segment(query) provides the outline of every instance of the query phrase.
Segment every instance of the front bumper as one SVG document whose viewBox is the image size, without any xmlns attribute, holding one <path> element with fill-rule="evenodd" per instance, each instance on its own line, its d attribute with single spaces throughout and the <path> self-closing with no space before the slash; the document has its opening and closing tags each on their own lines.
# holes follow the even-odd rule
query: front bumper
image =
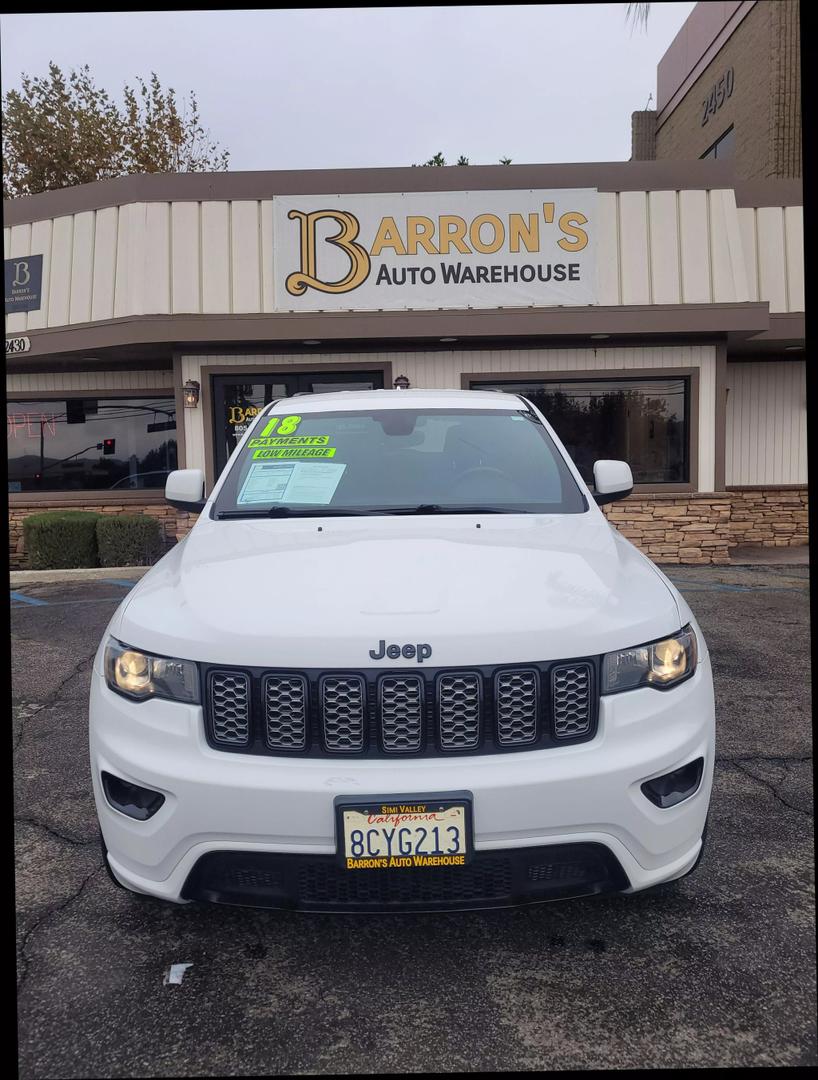
<svg viewBox="0 0 818 1080">
<path fill-rule="evenodd" d="M 397 885 L 354 886 L 335 883 L 335 797 L 467 790 L 473 794 L 475 865 L 489 866 L 514 884 L 489 896 L 432 897 L 425 906 L 488 906 L 610 890 L 632 892 L 682 876 L 697 860 L 709 802 L 714 763 L 714 699 L 709 659 L 705 653 L 693 678 L 667 692 L 646 688 L 600 699 L 598 734 L 590 743 L 503 755 L 392 760 L 306 759 L 245 756 L 214 751 L 205 741 L 201 708 L 157 700 L 134 704 L 111 692 L 97 668 L 93 673 L 90 706 L 90 751 L 95 798 L 110 865 L 116 877 L 130 889 L 177 902 L 201 898 L 226 902 L 336 910 L 418 907 Z M 102 770 L 164 794 L 163 807 L 147 821 L 137 821 L 111 808 L 102 792 Z M 679 805 L 662 810 L 643 796 L 641 783 L 703 757 L 704 772 L 697 792 Z M 212 884 L 237 855 L 246 865 L 236 879 L 253 886 L 242 894 Z M 324 882 L 321 903 L 294 886 L 308 863 L 307 878 Z M 530 881 L 550 879 L 554 888 L 520 888 L 520 872 Z M 516 868 L 560 864 L 562 871 L 537 871 L 534 877 Z M 277 900 L 272 878 L 283 873 L 289 883 Z M 394 871 L 347 871 L 367 879 Z M 207 880 L 202 869 L 219 863 L 219 872 Z M 395 887 L 397 897 L 381 904 L 379 896 Z M 573 888 L 565 889 L 566 875 L 574 874 Z M 406 872 L 441 875 L 439 869 Z"/>
</svg>

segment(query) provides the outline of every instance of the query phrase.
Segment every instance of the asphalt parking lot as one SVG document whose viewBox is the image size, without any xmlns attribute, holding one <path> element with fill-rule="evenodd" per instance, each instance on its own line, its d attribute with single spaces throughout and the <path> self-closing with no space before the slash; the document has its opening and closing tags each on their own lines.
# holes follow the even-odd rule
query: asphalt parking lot
<svg viewBox="0 0 818 1080">
<path fill-rule="evenodd" d="M 718 747 L 708 849 L 698 871 L 670 893 L 579 900 L 514 910 L 436 915 L 337 917 L 143 902 L 114 887 L 102 867 L 87 756 L 87 698 L 91 661 L 106 623 L 132 581 L 26 586 L 11 595 L 19 973 L 19 1075 L 23 1078 L 246 1075 L 728 1066 L 816 1065 L 815 926 L 808 568 L 793 566 L 756 568 L 666 568 L 687 597 L 708 638 L 716 676 Z M 180 986 L 164 984 L 174 963 L 191 963 Z"/>
</svg>

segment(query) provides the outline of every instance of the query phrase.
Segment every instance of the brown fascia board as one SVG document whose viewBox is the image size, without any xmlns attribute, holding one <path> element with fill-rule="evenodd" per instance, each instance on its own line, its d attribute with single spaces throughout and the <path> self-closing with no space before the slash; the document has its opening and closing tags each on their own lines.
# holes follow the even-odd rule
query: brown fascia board
<svg viewBox="0 0 818 1080">
<path fill-rule="evenodd" d="M 737 338 L 758 334 L 770 328 L 767 302 L 754 303 L 663 305 L 607 307 L 522 308 L 486 310 L 209 315 L 141 316 L 28 331 L 32 349 L 20 361 L 53 354 L 87 353 L 118 346 L 165 343 L 181 350 L 201 346 L 299 343 L 306 339 L 318 339 L 323 343 L 349 341 L 458 338 L 459 344 L 481 338 L 563 337 L 588 339 L 594 333 L 641 338 L 660 335 L 709 335 L 715 339 L 730 333 Z"/>
<path fill-rule="evenodd" d="M 432 167 L 151 174 L 127 176 L 4 201 L 4 224 L 8 226 L 136 202 L 155 201 L 262 200 L 277 195 L 357 194 L 403 192 L 570 188 L 588 187 L 607 192 L 731 188 L 735 185 L 734 163 L 709 159 L 685 161 L 643 161 Z"/>
</svg>

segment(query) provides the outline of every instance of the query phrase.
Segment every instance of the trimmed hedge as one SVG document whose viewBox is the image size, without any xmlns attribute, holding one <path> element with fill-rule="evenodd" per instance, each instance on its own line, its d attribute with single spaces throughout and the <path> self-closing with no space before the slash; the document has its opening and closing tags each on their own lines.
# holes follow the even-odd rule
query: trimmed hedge
<svg viewBox="0 0 818 1080">
<path fill-rule="evenodd" d="M 146 515 L 132 514 L 108 514 L 99 516 L 96 525 L 96 535 L 99 554 L 99 565 L 106 567 L 141 565 L 152 565 L 162 553 L 163 545 L 163 534 L 161 526 L 157 519 Z"/>
<path fill-rule="evenodd" d="M 24 543 L 31 569 L 58 569 L 95 567 L 100 566 L 96 528 L 101 515 L 90 511 L 74 511 L 67 510 L 45 512 L 29 515 L 23 522 Z"/>
</svg>

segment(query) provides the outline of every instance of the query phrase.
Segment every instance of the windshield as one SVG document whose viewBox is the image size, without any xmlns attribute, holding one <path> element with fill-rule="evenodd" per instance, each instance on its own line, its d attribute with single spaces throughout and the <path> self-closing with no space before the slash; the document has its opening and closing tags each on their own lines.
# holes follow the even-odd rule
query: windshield
<svg viewBox="0 0 818 1080">
<path fill-rule="evenodd" d="M 211 511 L 216 518 L 303 515 L 411 513 L 581 513 L 587 509 L 586 500 L 540 420 L 525 408 L 505 410 L 403 409 L 298 413 L 295 401 L 290 412 L 263 416 L 229 466 L 230 471 Z"/>
</svg>

